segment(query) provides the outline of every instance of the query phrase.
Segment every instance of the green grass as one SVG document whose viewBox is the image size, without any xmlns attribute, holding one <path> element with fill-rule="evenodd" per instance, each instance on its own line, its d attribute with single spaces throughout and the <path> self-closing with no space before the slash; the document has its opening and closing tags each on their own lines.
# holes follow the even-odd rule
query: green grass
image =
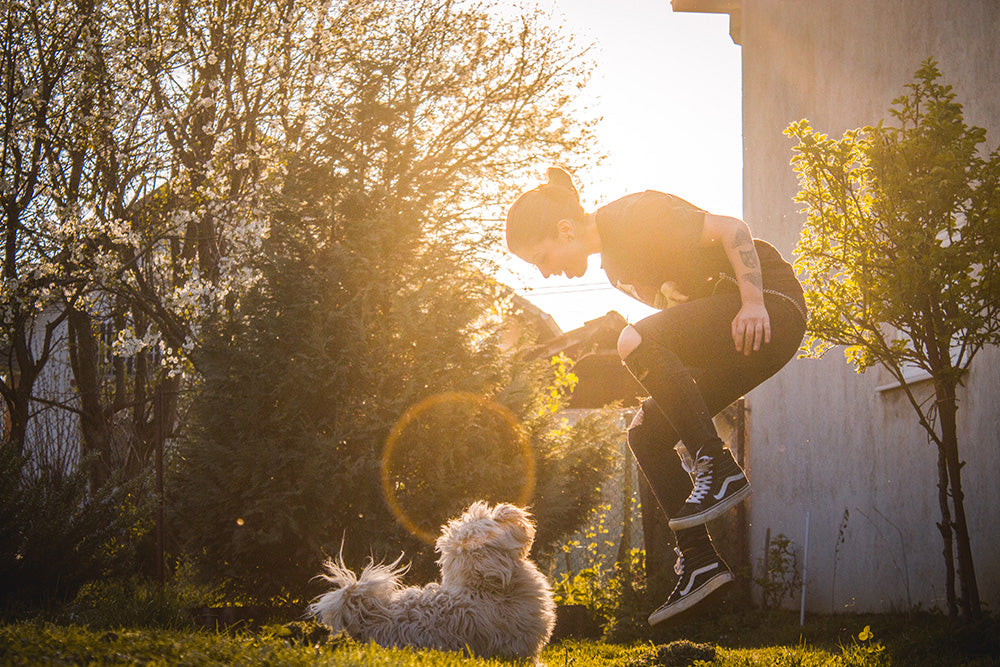
<svg viewBox="0 0 1000 667">
<path fill-rule="evenodd" d="M 112 665 L 185 666 L 232 665 L 289 667 L 308 666 L 348 667 L 389 665 L 446 667 L 468 663 L 461 655 L 427 651 L 384 650 L 373 645 L 343 644 L 325 644 L 313 646 L 284 638 L 277 632 L 264 632 L 256 635 L 244 634 L 233 636 L 218 633 L 151 630 L 93 631 L 78 627 L 26 624 L 17 624 L 0 629 L 0 665 Z M 474 664 L 491 665 L 500 663 L 476 660 Z"/>
<path fill-rule="evenodd" d="M 659 632 L 656 637 L 619 644 L 574 639 L 555 643 L 545 649 L 541 659 L 549 667 L 655 667 L 686 667 L 693 664 L 703 667 L 879 667 L 894 666 L 987 667 L 1000 664 L 1000 624 L 994 618 L 972 625 L 932 614 L 880 616 L 835 616 L 810 619 L 802 629 L 794 617 L 780 613 L 717 617 Z M 320 628 L 303 623 L 267 626 L 255 632 L 214 632 L 174 629 L 103 629 L 36 621 L 25 621 L 0 625 L 0 665 L 232 665 L 296 667 L 300 665 L 342 667 L 396 665 L 402 667 L 467 665 L 484 667 L 510 664 L 499 661 L 468 658 L 459 654 L 430 651 L 390 650 L 348 641 L 330 640 Z M 693 656 L 705 657 L 705 651 L 715 655 L 709 661 L 693 662 Z"/>
</svg>

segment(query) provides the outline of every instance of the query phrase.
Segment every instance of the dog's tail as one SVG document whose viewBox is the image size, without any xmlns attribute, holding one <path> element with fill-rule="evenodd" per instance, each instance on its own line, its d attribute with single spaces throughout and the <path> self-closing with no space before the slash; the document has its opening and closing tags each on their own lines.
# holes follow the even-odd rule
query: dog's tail
<svg viewBox="0 0 1000 667">
<path fill-rule="evenodd" d="M 341 557 L 324 562 L 325 573 L 318 576 L 334 585 L 334 589 L 320 596 L 309 606 L 309 613 L 331 629 L 334 634 L 346 629 L 350 634 L 355 634 L 365 621 L 374 616 L 386 616 L 394 595 L 401 587 L 400 578 L 410 566 L 400 565 L 403 555 L 390 564 L 370 562 L 363 570 L 360 577 L 346 567 Z"/>
</svg>

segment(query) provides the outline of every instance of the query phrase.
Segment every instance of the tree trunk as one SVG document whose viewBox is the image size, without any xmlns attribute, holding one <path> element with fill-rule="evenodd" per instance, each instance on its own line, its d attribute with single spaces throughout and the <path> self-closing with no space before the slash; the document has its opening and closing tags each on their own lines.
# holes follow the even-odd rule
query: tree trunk
<svg viewBox="0 0 1000 667">
<path fill-rule="evenodd" d="M 27 424 L 30 415 L 29 410 L 30 389 L 26 392 L 22 390 L 25 386 L 23 376 L 13 385 L 13 400 L 8 402 L 9 416 L 9 427 L 6 437 L 6 441 L 11 444 L 19 455 L 24 453 Z"/>
<path fill-rule="evenodd" d="M 955 588 L 954 546 L 951 513 L 949 503 L 949 486 L 947 461 L 943 449 L 938 446 L 938 495 L 941 520 L 937 525 L 942 536 L 943 542 L 943 555 L 945 562 L 946 601 L 949 615 L 957 616 L 958 612 Z"/>
<path fill-rule="evenodd" d="M 31 340 L 31 334 L 22 318 L 16 318 L 11 333 L 12 346 L 9 363 L 10 374 L 8 390 L 3 393 L 8 405 L 10 422 L 7 440 L 16 450 L 19 455 L 25 453 L 27 425 L 30 419 L 30 405 L 35 383 L 41 364 L 33 364 L 27 341 Z"/>
<path fill-rule="evenodd" d="M 91 465 L 90 480 L 92 489 L 100 488 L 106 482 L 113 468 L 111 448 L 111 432 L 108 422 L 108 412 L 105 408 L 101 397 L 102 385 L 98 362 L 99 351 L 89 315 L 71 308 L 68 319 L 70 361 L 80 400 L 81 408 L 82 455 L 97 454 Z"/>
<path fill-rule="evenodd" d="M 975 618 L 981 615 L 981 607 L 964 505 L 964 494 L 961 481 L 961 469 L 963 465 L 959 459 L 957 433 L 957 403 L 955 395 L 955 383 L 951 381 L 936 381 L 937 404 L 941 426 L 942 446 L 947 465 L 954 520 L 954 529 L 959 581 L 961 588 L 961 597 L 958 602 L 964 615 Z"/>
</svg>

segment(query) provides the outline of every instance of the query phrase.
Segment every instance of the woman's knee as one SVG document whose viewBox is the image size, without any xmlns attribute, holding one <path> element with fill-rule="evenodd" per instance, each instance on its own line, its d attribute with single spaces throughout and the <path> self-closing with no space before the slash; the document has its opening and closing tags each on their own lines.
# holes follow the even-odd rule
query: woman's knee
<svg viewBox="0 0 1000 667">
<path fill-rule="evenodd" d="M 655 424 L 651 424 L 647 416 L 651 409 L 657 409 L 651 399 L 645 399 L 644 403 L 636 413 L 627 430 L 627 443 L 638 460 L 644 460 L 649 452 L 654 449 L 654 443 L 656 439 Z"/>
<path fill-rule="evenodd" d="M 622 360 L 626 359 L 642 342 L 641 334 L 631 325 L 627 325 L 621 332 L 617 344 L 617 351 Z"/>
</svg>

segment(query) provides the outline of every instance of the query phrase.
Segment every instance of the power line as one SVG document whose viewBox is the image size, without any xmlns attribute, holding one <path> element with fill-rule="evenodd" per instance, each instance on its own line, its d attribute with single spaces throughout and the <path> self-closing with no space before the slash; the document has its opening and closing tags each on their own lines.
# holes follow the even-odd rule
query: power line
<svg viewBox="0 0 1000 667">
<path fill-rule="evenodd" d="M 523 288 L 527 291 L 536 291 L 541 292 L 552 291 L 584 289 L 598 288 L 601 289 L 616 289 L 607 282 L 591 282 L 589 283 L 555 284 L 548 285 L 530 286 Z"/>
<path fill-rule="evenodd" d="M 568 294 L 593 292 L 616 291 L 616 288 L 606 285 L 594 284 L 596 285 L 566 286 L 556 286 L 545 288 L 528 289 L 519 291 L 520 296 L 532 296 L 547 297 Z"/>
</svg>

